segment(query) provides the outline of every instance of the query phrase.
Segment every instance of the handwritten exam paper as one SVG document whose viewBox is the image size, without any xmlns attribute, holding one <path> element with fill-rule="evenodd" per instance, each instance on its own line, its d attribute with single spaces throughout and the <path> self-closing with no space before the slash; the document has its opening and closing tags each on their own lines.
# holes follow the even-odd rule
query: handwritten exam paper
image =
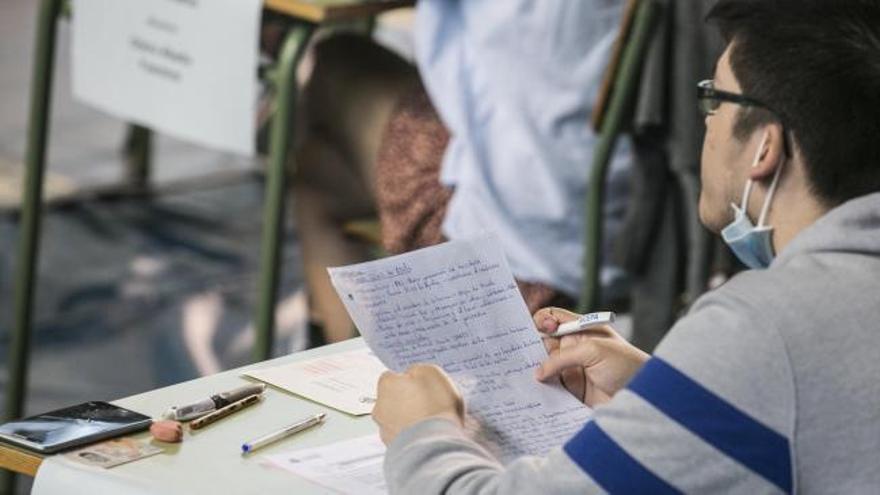
<svg viewBox="0 0 880 495">
<path fill-rule="evenodd" d="M 246 372 L 246 375 L 314 401 L 353 415 L 365 415 L 372 412 L 374 399 L 379 376 L 387 369 L 368 348 L 356 350 L 278 366 Z"/>
<path fill-rule="evenodd" d="M 318 447 L 297 450 L 267 457 L 268 461 L 274 465 L 303 477 L 323 486 L 344 494 L 359 495 L 385 495 L 387 491 L 382 465 L 386 448 L 377 434 Z"/>
<path fill-rule="evenodd" d="M 392 370 L 401 371 L 416 363 L 435 363 L 449 373 L 465 397 L 469 413 L 479 424 L 479 439 L 505 463 L 525 454 L 540 455 L 563 443 L 585 424 L 592 412 L 558 385 L 541 384 L 534 379 L 533 371 L 546 357 L 546 352 L 496 239 L 490 235 L 469 241 L 456 241 L 389 258 L 351 266 L 329 269 L 332 282 L 365 340 L 382 362 Z"/>
</svg>

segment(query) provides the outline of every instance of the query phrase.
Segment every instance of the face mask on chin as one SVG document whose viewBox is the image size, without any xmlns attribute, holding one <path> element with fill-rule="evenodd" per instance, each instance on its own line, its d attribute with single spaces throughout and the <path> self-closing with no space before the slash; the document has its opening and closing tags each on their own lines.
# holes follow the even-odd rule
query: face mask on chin
<svg viewBox="0 0 880 495">
<path fill-rule="evenodd" d="M 772 232 L 773 228 L 765 223 L 771 201 L 775 192 L 782 168 L 781 163 L 775 173 L 760 213 L 757 226 L 748 218 L 747 209 L 748 202 L 754 182 L 751 178 L 747 180 L 741 205 L 730 204 L 734 211 L 734 220 L 721 231 L 722 238 L 741 262 L 751 269 L 760 269 L 767 268 L 775 256 L 772 244 Z M 752 168 L 756 167 L 769 134 L 765 133 L 752 164 Z"/>
</svg>

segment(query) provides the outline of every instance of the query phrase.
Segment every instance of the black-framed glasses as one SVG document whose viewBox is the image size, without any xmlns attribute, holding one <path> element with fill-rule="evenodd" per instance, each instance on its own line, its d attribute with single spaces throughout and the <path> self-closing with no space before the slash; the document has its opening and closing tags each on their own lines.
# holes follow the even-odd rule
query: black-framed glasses
<svg viewBox="0 0 880 495">
<path fill-rule="evenodd" d="M 714 85 L 714 81 L 710 79 L 702 81 L 697 84 L 697 97 L 700 111 L 705 115 L 713 115 L 720 106 L 722 102 L 728 102 L 738 104 L 744 106 L 751 106 L 764 108 L 770 110 L 768 106 L 753 98 L 743 95 L 715 89 Z"/>
<path fill-rule="evenodd" d="M 778 113 L 762 102 L 753 98 L 743 95 L 720 90 L 714 88 L 714 81 L 710 79 L 699 82 L 697 86 L 697 97 L 700 111 L 707 116 L 714 114 L 720 106 L 722 102 L 728 102 L 746 106 L 757 107 L 762 108 L 772 113 L 780 122 L 783 127 L 783 143 L 786 156 L 791 156 L 790 150 L 791 146 L 789 142 L 790 137 L 786 131 L 785 125 Z"/>
</svg>

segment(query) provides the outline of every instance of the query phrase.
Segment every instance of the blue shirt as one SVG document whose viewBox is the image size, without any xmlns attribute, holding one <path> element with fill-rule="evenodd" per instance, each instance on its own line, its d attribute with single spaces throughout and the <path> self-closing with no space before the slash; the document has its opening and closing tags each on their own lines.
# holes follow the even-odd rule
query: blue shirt
<svg viewBox="0 0 880 495">
<path fill-rule="evenodd" d="M 415 33 L 417 64 L 431 99 L 452 136 L 442 163 L 441 182 L 455 189 L 443 225 L 444 234 L 451 240 L 489 230 L 499 235 L 515 276 L 522 280 L 548 284 L 571 295 L 579 294 L 582 272 L 584 219 L 583 208 L 596 137 L 587 123 L 620 23 L 623 1 L 607 0 L 420 0 L 417 5 Z M 629 161 L 629 145 L 621 140 L 613 162 L 606 201 L 606 232 L 613 232 L 621 220 L 626 198 L 625 171 Z M 602 279 L 613 277 L 613 271 L 605 267 Z"/>
</svg>

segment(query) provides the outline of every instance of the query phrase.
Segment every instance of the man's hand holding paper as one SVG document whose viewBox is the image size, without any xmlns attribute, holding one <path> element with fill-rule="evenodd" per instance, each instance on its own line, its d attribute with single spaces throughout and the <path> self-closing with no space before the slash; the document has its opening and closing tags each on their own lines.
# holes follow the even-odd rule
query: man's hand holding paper
<svg viewBox="0 0 880 495">
<path fill-rule="evenodd" d="M 372 414 L 374 419 L 380 428 L 380 436 L 386 445 L 392 442 L 399 433 L 411 425 L 428 418 L 441 418 L 449 420 L 460 426 L 464 426 L 464 400 L 448 375 L 436 365 L 424 364 L 412 365 L 405 373 L 387 372 L 380 378 L 377 389 L 378 399 Z"/>
</svg>

